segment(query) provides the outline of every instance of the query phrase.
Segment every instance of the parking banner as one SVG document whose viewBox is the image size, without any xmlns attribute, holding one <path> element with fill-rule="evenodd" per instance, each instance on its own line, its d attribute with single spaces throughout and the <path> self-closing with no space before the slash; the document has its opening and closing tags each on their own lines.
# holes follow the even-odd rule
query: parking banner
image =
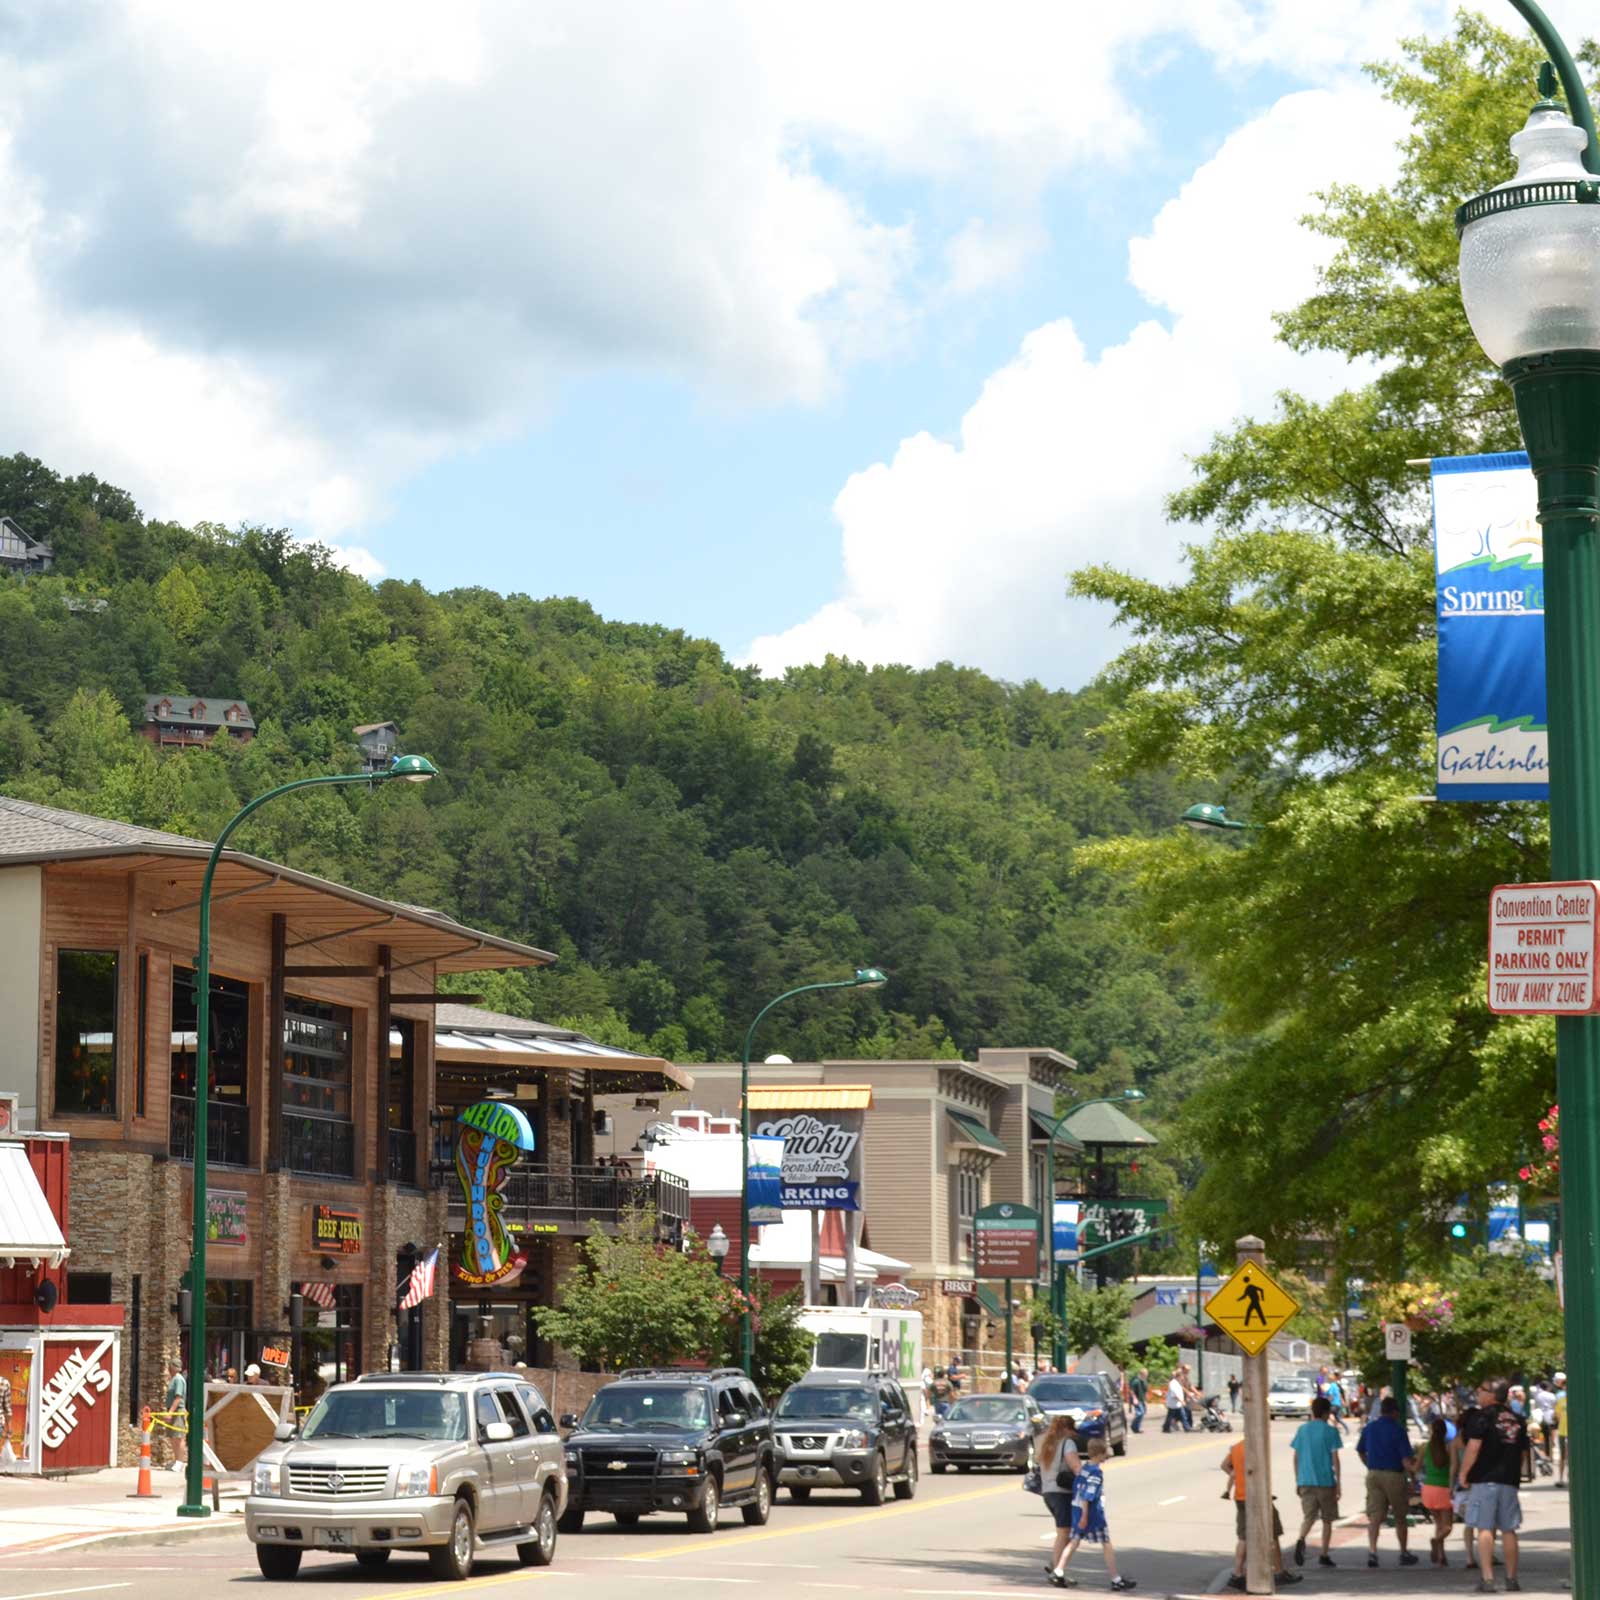
<svg viewBox="0 0 1600 1600">
<path fill-rule="evenodd" d="M 1544 651 L 1542 534 L 1536 518 L 1536 486 L 1525 452 L 1436 458 L 1430 463 L 1435 537 L 1438 658 L 1436 796 L 1439 801 L 1543 800 L 1548 798 L 1548 747 Z"/>
<path fill-rule="evenodd" d="M 783 1221 L 782 1188 L 783 1139 L 753 1136 L 748 1139 L 749 1152 L 747 1185 L 749 1220 L 753 1223 L 779 1223 Z"/>
</svg>

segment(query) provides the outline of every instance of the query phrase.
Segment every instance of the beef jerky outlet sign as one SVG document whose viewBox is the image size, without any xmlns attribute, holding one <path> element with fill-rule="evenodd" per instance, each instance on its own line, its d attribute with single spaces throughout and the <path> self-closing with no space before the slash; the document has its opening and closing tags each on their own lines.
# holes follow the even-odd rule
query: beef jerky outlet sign
<svg viewBox="0 0 1600 1600">
<path fill-rule="evenodd" d="M 862 1112 L 858 1110 L 831 1110 L 820 1116 L 810 1112 L 795 1112 L 767 1118 L 751 1128 L 754 1135 L 783 1139 L 781 1203 L 785 1209 L 858 1210 L 861 1175 Z"/>
</svg>

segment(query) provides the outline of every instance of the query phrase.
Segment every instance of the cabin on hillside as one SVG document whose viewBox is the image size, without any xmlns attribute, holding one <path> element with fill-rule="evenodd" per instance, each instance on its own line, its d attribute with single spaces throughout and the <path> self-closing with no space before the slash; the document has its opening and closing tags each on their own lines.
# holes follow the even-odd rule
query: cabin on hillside
<svg viewBox="0 0 1600 1600">
<path fill-rule="evenodd" d="M 0 572 L 28 575 L 47 572 L 53 566 L 54 552 L 49 544 L 27 533 L 15 519 L 8 515 L 0 515 Z"/>
<path fill-rule="evenodd" d="M 142 723 L 137 731 L 150 742 L 162 748 L 208 747 L 220 734 L 239 743 L 249 743 L 255 737 L 256 723 L 246 703 L 224 697 L 211 700 L 193 694 L 146 694 Z"/>
<path fill-rule="evenodd" d="M 361 752 L 365 768 L 369 773 L 388 769 L 398 752 L 398 727 L 392 720 L 357 726 L 351 732 Z"/>
</svg>

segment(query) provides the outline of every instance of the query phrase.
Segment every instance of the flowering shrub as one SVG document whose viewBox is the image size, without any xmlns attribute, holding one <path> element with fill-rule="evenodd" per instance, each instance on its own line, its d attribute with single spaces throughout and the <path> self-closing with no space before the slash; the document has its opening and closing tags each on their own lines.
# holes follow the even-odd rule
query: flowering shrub
<svg viewBox="0 0 1600 1600">
<path fill-rule="evenodd" d="M 1544 1158 L 1518 1169 L 1522 1182 L 1536 1184 L 1550 1191 L 1558 1190 L 1560 1169 L 1559 1104 L 1550 1106 L 1546 1116 L 1538 1122 Z"/>
<path fill-rule="evenodd" d="M 1403 1282 L 1384 1287 L 1376 1296 L 1376 1307 L 1383 1321 L 1404 1321 L 1421 1330 L 1438 1332 L 1448 1329 L 1454 1321 L 1455 1309 L 1453 1297 L 1437 1282 L 1426 1281 L 1419 1283 Z"/>
</svg>

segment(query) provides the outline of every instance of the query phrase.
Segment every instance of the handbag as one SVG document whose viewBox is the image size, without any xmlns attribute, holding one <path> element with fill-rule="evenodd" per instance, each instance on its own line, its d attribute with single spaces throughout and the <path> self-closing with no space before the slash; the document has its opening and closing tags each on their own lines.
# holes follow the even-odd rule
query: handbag
<svg viewBox="0 0 1600 1600">
<path fill-rule="evenodd" d="M 1043 1492 L 1042 1475 L 1037 1467 L 1030 1467 L 1026 1472 L 1022 1480 L 1022 1487 L 1025 1492 L 1041 1496 Z"/>
</svg>

